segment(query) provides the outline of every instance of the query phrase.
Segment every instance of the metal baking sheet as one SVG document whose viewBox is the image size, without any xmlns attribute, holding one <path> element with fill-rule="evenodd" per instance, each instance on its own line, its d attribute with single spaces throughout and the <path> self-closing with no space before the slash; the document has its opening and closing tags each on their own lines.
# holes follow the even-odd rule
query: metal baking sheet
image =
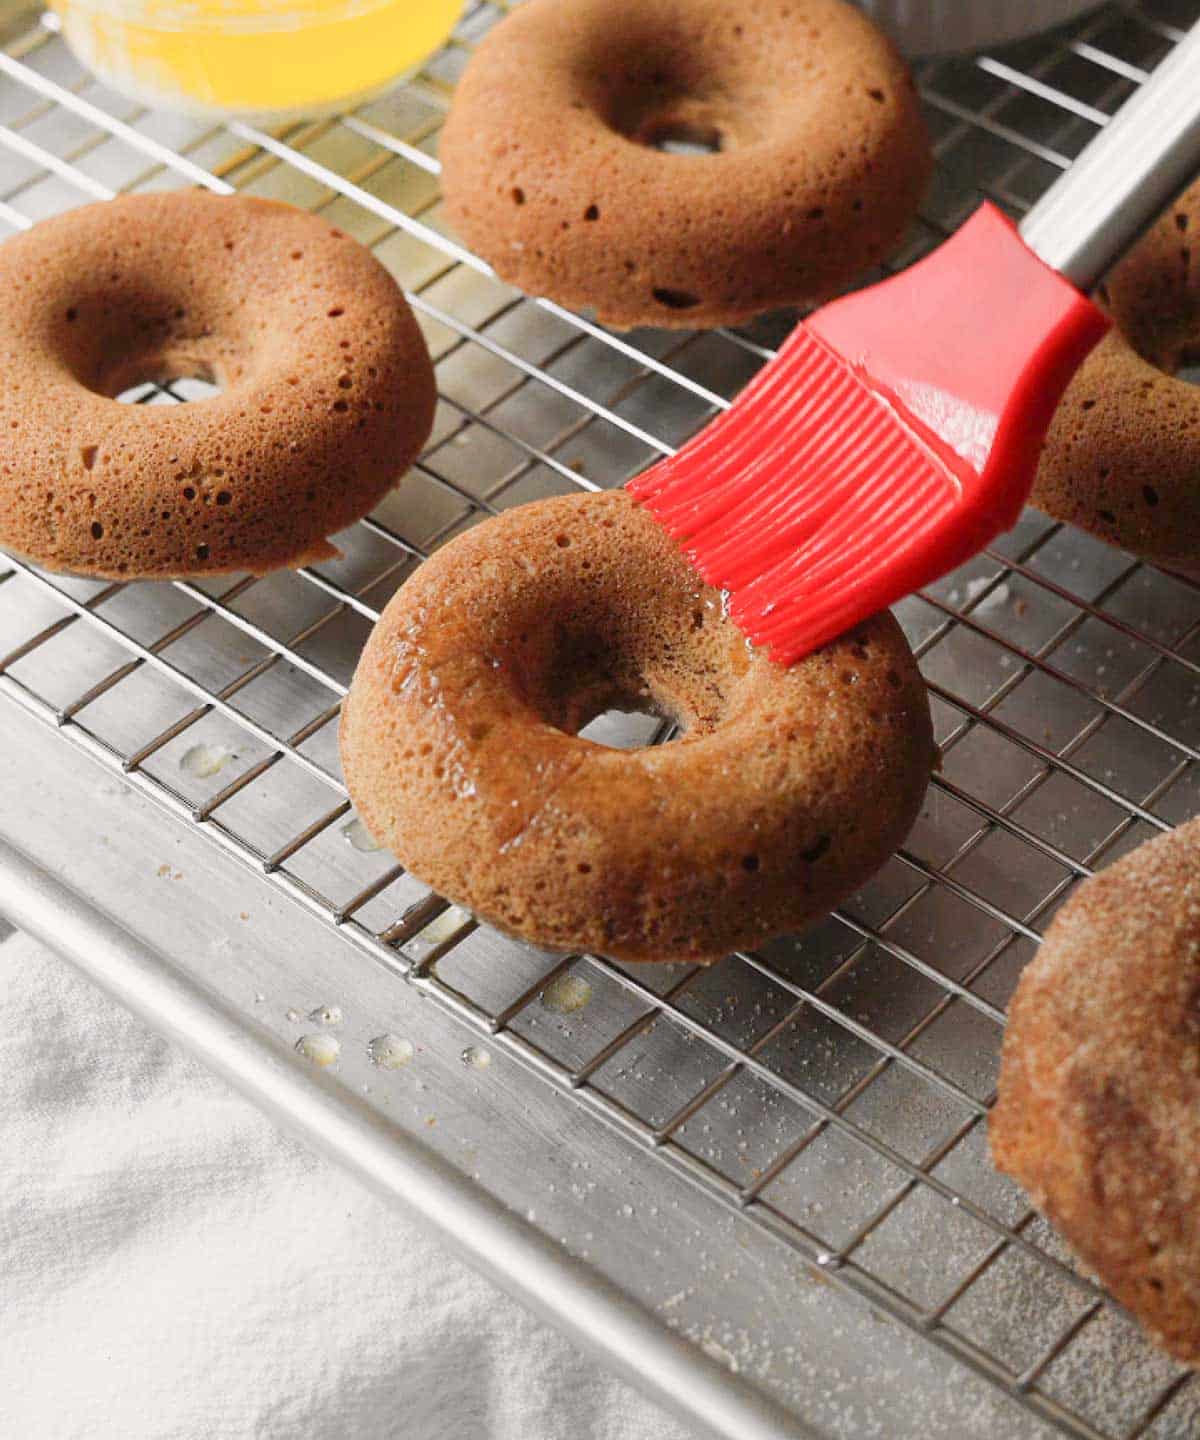
<svg viewBox="0 0 1200 1440">
<path fill-rule="evenodd" d="M 337 707 L 373 618 L 423 554 L 489 513 L 550 493 L 617 485 L 704 423 L 769 355 L 793 317 L 776 315 L 738 331 L 618 334 L 508 288 L 444 234 L 438 205 L 436 139 L 456 75 L 501 6 L 471 3 L 453 41 L 410 83 L 348 115 L 267 130 L 166 116 L 122 100 L 88 77 L 38 15 L 13 18 L 0 62 L 0 226 L 8 230 L 109 193 L 196 183 L 273 196 L 320 211 L 373 247 L 410 293 L 437 362 L 441 401 L 432 443 L 397 492 L 339 541 L 342 558 L 295 574 L 157 585 L 88 583 L 0 558 L 0 824 L 6 908 L 390 1194 L 454 1193 L 440 1224 L 460 1246 L 505 1215 L 495 1254 L 473 1257 L 680 1412 L 722 1434 L 1156 1437 L 1194 1434 L 1200 1392 L 1085 1275 L 986 1157 L 985 1131 L 1006 1001 L 1056 907 L 1080 877 L 1196 811 L 1200 725 L 1200 591 L 1032 513 L 998 547 L 898 610 L 929 683 L 943 760 L 913 836 L 875 880 L 822 925 L 706 971 L 546 955 L 476 925 L 367 845 L 345 798 L 335 745 Z M 927 63 L 919 75 L 939 155 L 938 179 L 901 262 L 925 253 L 985 195 L 1019 215 L 1200 12 L 1200 0 L 1146 0 L 991 56 Z M 333 1037 L 339 1053 L 326 1070 L 289 1056 L 305 1035 Z M 173 404 L 187 389 L 146 387 L 135 400 Z M 124 962 L 114 920 L 132 934 Z"/>
</svg>

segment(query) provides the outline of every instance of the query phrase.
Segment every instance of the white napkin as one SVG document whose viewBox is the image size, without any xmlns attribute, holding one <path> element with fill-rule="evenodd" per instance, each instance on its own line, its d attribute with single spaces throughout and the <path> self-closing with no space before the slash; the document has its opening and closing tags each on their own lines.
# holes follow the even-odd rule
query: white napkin
<svg viewBox="0 0 1200 1440">
<path fill-rule="evenodd" d="M 474 1436 L 489 1440 L 685 1440 L 685 1431 L 443 1251 L 412 1224 L 329 1165 L 278 1134 L 251 1106 L 172 1049 L 44 949 L 19 935 L 0 943 L 0 1069 L 4 1123 L 0 1191 L 0 1413 L 3 1435 L 53 1440 L 225 1440 L 441 1439 Z"/>
</svg>

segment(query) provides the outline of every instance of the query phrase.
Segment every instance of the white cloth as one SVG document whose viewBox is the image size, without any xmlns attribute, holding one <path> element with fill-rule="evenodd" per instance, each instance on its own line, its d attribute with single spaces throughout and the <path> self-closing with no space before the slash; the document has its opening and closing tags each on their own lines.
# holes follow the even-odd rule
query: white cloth
<svg viewBox="0 0 1200 1440">
<path fill-rule="evenodd" d="M 47 951 L 18 935 L 0 943 L 0 1070 L 4 1126 L 0 1189 L 0 1434 L 49 1440 L 244 1440 L 376 1440 L 478 1437 L 482 1440 L 685 1440 L 684 1430 L 444 1252 L 420 1230 L 334 1168 L 278 1134 L 252 1107 L 168 1046 Z"/>
</svg>

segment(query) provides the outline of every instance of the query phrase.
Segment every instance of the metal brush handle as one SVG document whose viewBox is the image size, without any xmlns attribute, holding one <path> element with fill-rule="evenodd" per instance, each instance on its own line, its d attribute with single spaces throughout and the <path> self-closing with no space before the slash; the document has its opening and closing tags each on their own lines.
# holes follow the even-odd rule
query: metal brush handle
<svg viewBox="0 0 1200 1440">
<path fill-rule="evenodd" d="M 1034 206 L 1019 227 L 1023 240 L 1037 255 L 1081 289 L 1090 290 L 1114 262 L 1200 169 L 1200 27 L 1198 23 Z"/>
</svg>

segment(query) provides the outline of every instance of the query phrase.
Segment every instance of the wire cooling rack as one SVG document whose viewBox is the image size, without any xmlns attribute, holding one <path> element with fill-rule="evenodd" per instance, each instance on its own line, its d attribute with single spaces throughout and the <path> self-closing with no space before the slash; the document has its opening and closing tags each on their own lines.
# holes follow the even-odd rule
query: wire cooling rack
<svg viewBox="0 0 1200 1440">
<path fill-rule="evenodd" d="M 1031 513 L 998 546 L 898 611 L 928 681 L 943 758 L 915 833 L 875 881 L 816 929 L 706 970 L 546 955 L 498 937 L 403 873 L 354 821 L 336 755 L 336 717 L 362 643 L 386 601 L 429 551 L 487 515 L 547 494 L 619 485 L 726 405 L 788 329 L 787 315 L 733 331 L 618 334 L 504 285 L 445 232 L 439 215 L 437 139 L 456 76 L 502 6 L 471 3 L 450 44 L 410 83 L 348 115 L 266 130 L 157 114 L 106 91 L 75 64 L 50 20 L 29 13 L 11 23 L 0 59 L 0 223 L 13 232 L 62 209 L 118 192 L 192 184 L 269 195 L 318 211 L 370 246 L 405 286 L 436 358 L 441 402 L 430 446 L 395 494 L 338 541 L 342 558 L 294 573 L 149 585 L 79 581 L 0 557 L 0 692 L 139 781 L 187 826 L 197 827 L 501 1047 L 793 1250 L 893 1323 L 916 1329 L 1067 1435 L 1119 1439 L 1192 1435 L 1200 1423 L 1200 1392 L 1072 1262 L 1057 1237 L 987 1161 L 985 1132 L 1006 1002 L 1058 903 L 1092 869 L 1200 810 L 1200 590 Z M 988 57 L 928 62 L 919 73 L 940 166 L 901 264 L 927 251 L 987 196 L 1020 215 L 1200 13 L 1200 0 L 1104 7 L 1072 29 Z M 136 388 L 133 403 L 174 403 L 204 393 L 186 381 Z M 610 721 L 609 740 L 646 738 L 629 719 Z"/>
</svg>

